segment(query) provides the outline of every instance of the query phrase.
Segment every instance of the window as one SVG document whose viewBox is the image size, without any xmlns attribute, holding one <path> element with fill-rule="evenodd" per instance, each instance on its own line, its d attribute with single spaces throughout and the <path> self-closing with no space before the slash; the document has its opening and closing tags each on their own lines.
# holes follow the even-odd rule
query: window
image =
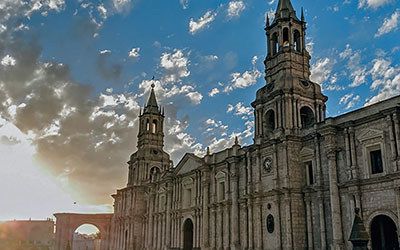
<svg viewBox="0 0 400 250">
<path fill-rule="evenodd" d="M 383 173 L 383 169 L 382 154 L 381 150 L 375 150 L 370 152 L 371 169 L 371 173 L 374 174 L 376 174 Z"/>
<path fill-rule="evenodd" d="M 187 188 L 186 190 L 185 188 L 185 194 L 184 198 L 185 198 L 184 202 L 185 206 L 184 207 L 188 208 L 192 206 L 192 190 L 191 188 Z"/>
<path fill-rule="evenodd" d="M 307 184 L 309 185 L 313 185 L 315 182 L 314 177 L 314 173 L 313 168 L 312 161 L 308 161 L 310 162 L 306 162 L 306 166 L 307 180 Z"/>
<path fill-rule="evenodd" d="M 149 131 L 150 129 L 150 123 L 148 118 L 146 121 L 146 130 Z"/>
</svg>

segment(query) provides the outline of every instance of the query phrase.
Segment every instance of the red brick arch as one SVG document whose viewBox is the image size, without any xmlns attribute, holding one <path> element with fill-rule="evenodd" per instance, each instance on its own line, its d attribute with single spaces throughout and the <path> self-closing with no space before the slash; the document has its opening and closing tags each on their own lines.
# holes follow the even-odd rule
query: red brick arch
<svg viewBox="0 0 400 250">
<path fill-rule="evenodd" d="M 53 215 L 56 217 L 56 250 L 67 250 L 68 245 L 72 247 L 73 234 L 78 227 L 84 224 L 91 224 L 95 226 L 99 229 L 101 237 L 101 250 L 109 250 L 110 235 L 111 221 L 113 214 L 87 214 L 65 213 L 58 213 Z"/>
</svg>

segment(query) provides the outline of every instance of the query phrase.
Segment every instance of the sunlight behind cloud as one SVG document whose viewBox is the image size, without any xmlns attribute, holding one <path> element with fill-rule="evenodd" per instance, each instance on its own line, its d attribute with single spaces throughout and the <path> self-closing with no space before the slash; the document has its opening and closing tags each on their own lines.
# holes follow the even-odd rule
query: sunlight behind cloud
<svg viewBox="0 0 400 250">
<path fill-rule="evenodd" d="M 29 136 L 25 135 L 15 126 L 0 117 L 0 157 L 1 161 L 0 176 L 4 177 L 0 183 L 0 198 L 2 206 L 0 206 L 0 220 L 21 219 L 44 219 L 51 216 L 56 212 L 81 212 L 90 213 L 111 211 L 111 207 L 105 206 L 88 206 L 77 204 L 66 189 L 62 187 L 56 178 L 45 172 L 34 159 L 35 151 L 34 146 L 30 143 Z"/>
</svg>

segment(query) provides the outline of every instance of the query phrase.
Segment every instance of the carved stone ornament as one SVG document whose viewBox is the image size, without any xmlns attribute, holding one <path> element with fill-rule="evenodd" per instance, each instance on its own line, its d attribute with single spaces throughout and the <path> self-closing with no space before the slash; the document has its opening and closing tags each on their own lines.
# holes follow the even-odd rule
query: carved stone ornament
<svg viewBox="0 0 400 250">
<path fill-rule="evenodd" d="M 263 169 L 268 173 L 270 173 L 272 170 L 273 161 L 272 158 L 268 157 L 264 160 L 263 167 Z"/>
</svg>

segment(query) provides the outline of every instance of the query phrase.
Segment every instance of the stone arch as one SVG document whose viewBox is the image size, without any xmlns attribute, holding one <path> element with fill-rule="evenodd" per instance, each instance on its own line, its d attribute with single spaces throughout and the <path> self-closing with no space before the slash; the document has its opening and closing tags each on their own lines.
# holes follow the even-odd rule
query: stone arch
<svg viewBox="0 0 400 250">
<path fill-rule="evenodd" d="M 154 134 L 158 132 L 158 122 L 155 118 L 152 123 L 152 131 L 150 131 Z"/>
<path fill-rule="evenodd" d="M 370 216 L 368 226 L 371 240 L 370 243 L 373 250 L 377 249 L 381 250 L 385 250 L 400 249 L 399 244 L 398 226 L 396 222 L 396 216 L 388 212 L 382 212 L 376 213 Z"/>
<path fill-rule="evenodd" d="M 161 175 L 161 171 L 159 167 L 155 166 L 154 166 L 150 168 L 150 180 L 153 182 L 158 181 Z"/>
<path fill-rule="evenodd" d="M 53 215 L 56 217 L 56 240 L 55 245 L 56 249 L 65 250 L 67 246 L 71 246 L 73 239 L 73 234 L 77 228 L 84 224 L 91 224 L 95 226 L 99 229 L 101 237 L 101 243 L 100 250 L 108 250 L 110 241 L 111 221 L 113 214 L 87 214 L 65 213 L 58 213 Z"/>
<path fill-rule="evenodd" d="M 315 115 L 313 109 L 308 106 L 305 105 L 300 108 L 300 115 L 301 127 L 304 128 L 308 128 L 312 127 L 315 123 Z"/>
<path fill-rule="evenodd" d="M 277 54 L 279 50 L 279 36 L 277 32 L 274 32 L 272 36 L 271 41 L 272 45 L 271 43 L 272 55 L 273 55 Z"/>
<path fill-rule="evenodd" d="M 290 43 L 289 34 L 289 29 L 290 28 L 287 27 L 283 28 L 282 37 L 282 46 L 285 47 L 289 47 Z"/>
<path fill-rule="evenodd" d="M 302 51 L 301 38 L 300 32 L 296 29 L 295 29 L 293 33 L 294 48 L 297 52 L 301 52 Z"/>
</svg>

